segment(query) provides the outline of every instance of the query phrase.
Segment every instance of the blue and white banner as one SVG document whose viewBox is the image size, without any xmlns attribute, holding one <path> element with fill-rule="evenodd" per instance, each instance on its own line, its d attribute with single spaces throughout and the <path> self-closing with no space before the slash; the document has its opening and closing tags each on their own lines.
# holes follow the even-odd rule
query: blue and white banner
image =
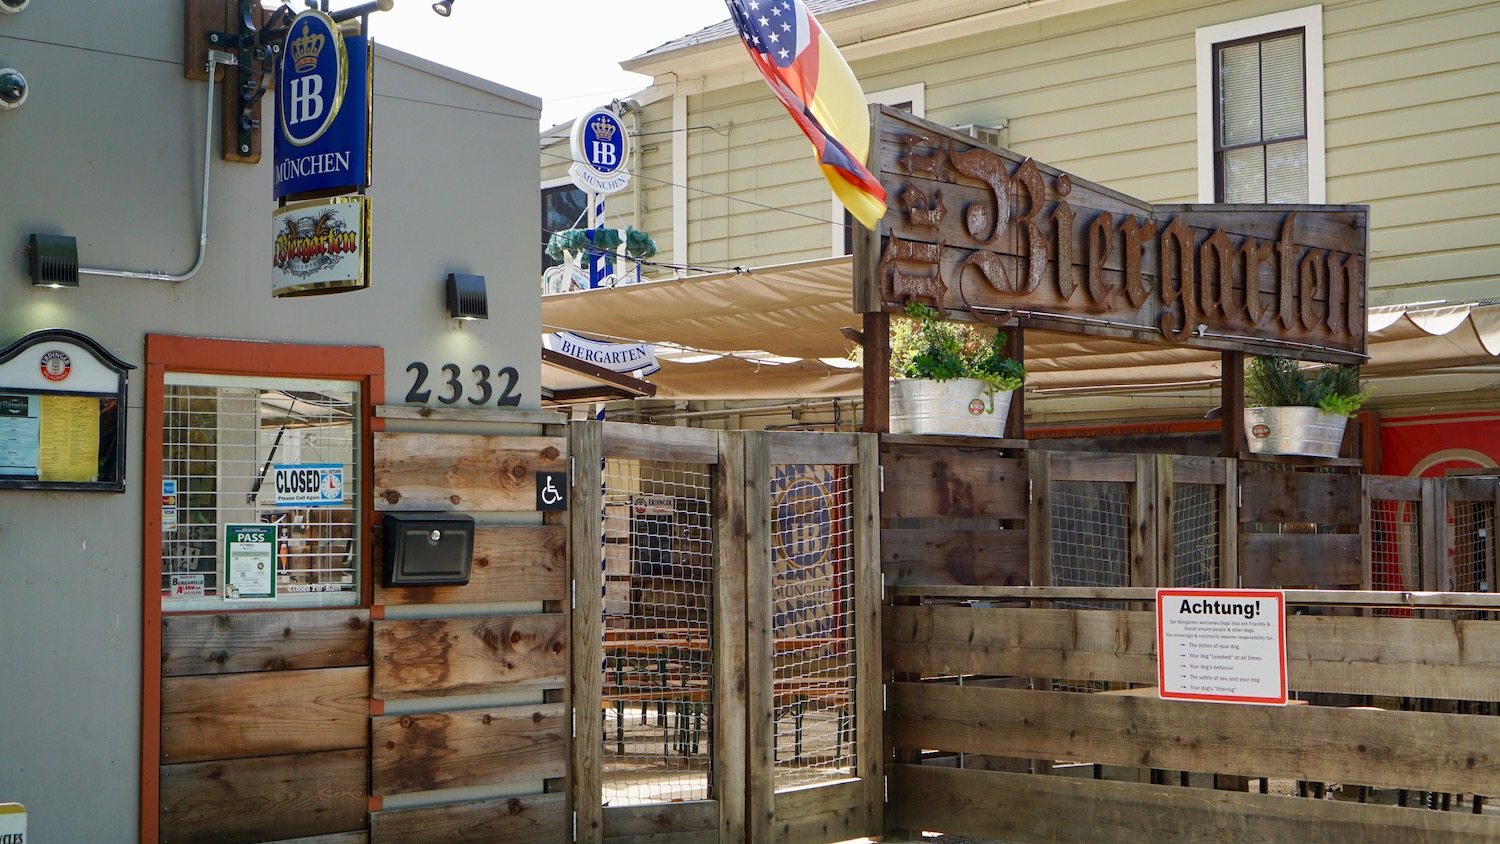
<svg viewBox="0 0 1500 844">
<path fill-rule="evenodd" d="M 366 37 L 343 37 L 332 17 L 314 9 L 299 14 L 290 25 L 277 70 L 276 130 L 274 145 L 273 197 L 278 199 L 313 192 L 356 190 L 369 185 L 370 47 Z"/>
<path fill-rule="evenodd" d="M 660 366 L 656 360 L 653 345 L 644 343 L 629 344 L 609 343 L 592 340 L 567 331 L 543 335 L 543 347 L 614 372 L 630 374 L 638 378 L 653 374 L 660 370 Z"/>
</svg>

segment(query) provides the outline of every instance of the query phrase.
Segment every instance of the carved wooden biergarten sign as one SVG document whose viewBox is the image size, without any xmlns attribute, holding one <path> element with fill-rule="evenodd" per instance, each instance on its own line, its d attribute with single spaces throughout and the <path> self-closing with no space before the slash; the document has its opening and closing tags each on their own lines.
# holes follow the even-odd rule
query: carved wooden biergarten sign
<svg viewBox="0 0 1500 844">
<path fill-rule="evenodd" d="M 1356 364 L 1366 358 L 1367 206 L 1213 205 L 1151 205 L 1010 152 L 981 145 L 970 137 L 886 107 L 874 114 L 874 167 L 891 201 L 874 243 L 856 250 L 856 310 L 894 310 L 912 299 L 935 305 L 948 316 L 998 324 Z"/>
</svg>

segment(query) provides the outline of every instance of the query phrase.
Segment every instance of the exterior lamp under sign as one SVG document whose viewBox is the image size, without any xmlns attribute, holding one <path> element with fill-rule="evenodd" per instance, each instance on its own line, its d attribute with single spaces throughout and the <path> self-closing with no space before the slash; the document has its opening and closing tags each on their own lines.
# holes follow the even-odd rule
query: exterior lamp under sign
<svg viewBox="0 0 1500 844">
<path fill-rule="evenodd" d="M 451 15 L 453 0 L 441 0 L 432 5 L 433 11 L 442 17 L 447 17 Z"/>
<path fill-rule="evenodd" d="M 446 281 L 447 307 L 452 318 L 463 320 L 488 319 L 487 292 L 483 275 L 463 274 L 448 274 Z"/>
</svg>

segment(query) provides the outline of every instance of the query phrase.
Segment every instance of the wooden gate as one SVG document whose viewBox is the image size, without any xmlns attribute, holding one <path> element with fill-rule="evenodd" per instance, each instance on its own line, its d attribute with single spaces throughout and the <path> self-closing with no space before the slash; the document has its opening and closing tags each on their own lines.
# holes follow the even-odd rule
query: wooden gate
<svg viewBox="0 0 1500 844">
<path fill-rule="evenodd" d="M 874 515 L 878 497 L 874 439 L 863 435 L 737 432 L 582 422 L 570 426 L 574 482 L 570 521 L 574 588 L 572 693 L 575 727 L 572 799 L 577 841 L 653 840 L 658 841 L 836 841 L 879 832 L 882 796 L 879 731 L 878 572 Z"/>
</svg>

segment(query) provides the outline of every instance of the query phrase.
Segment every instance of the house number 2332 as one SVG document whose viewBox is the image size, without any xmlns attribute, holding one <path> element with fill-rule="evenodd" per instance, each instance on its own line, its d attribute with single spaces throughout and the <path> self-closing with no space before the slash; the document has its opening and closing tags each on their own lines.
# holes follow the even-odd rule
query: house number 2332
<svg viewBox="0 0 1500 844">
<path fill-rule="evenodd" d="M 482 364 L 471 367 L 474 393 L 466 399 L 474 406 L 488 405 L 493 398 L 496 407 L 519 407 L 521 397 L 516 388 L 519 376 L 517 369 L 510 366 L 503 367 L 493 373 L 494 383 L 490 368 Z M 436 401 L 446 405 L 456 404 L 464 397 L 466 389 L 463 368 L 453 363 L 445 363 L 440 368 L 442 376 L 433 376 L 434 383 L 443 385 Z M 427 363 L 413 362 L 406 367 L 406 371 L 413 374 L 413 383 L 405 398 L 406 403 L 427 404 L 433 396 L 433 390 L 427 388 L 430 371 Z"/>
</svg>

